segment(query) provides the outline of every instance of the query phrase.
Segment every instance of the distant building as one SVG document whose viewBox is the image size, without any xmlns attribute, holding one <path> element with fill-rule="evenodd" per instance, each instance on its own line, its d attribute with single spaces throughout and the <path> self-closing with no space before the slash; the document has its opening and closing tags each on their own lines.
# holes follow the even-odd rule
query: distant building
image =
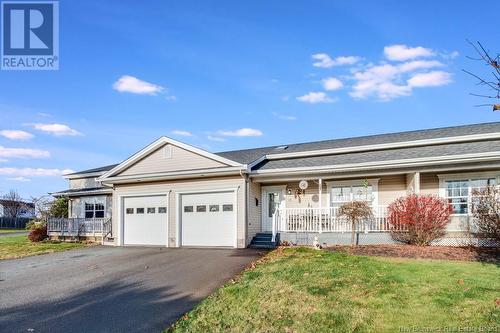
<svg viewBox="0 0 500 333">
<path fill-rule="evenodd" d="M 22 206 L 19 212 L 17 217 L 20 218 L 34 218 L 36 214 L 35 213 L 35 207 L 33 203 L 23 202 L 21 202 Z M 6 207 L 13 204 L 12 201 L 8 200 L 0 199 L 0 217 L 6 217 Z"/>
</svg>

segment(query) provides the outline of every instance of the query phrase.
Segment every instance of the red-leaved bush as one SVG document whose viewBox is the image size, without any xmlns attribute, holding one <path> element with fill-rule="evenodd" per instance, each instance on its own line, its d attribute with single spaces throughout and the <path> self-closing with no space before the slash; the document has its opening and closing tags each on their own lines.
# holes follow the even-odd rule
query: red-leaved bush
<svg viewBox="0 0 500 333">
<path fill-rule="evenodd" d="M 28 238 L 31 242 L 38 242 L 42 241 L 47 238 L 48 238 L 47 230 L 47 226 L 45 222 L 41 222 L 33 221 L 29 223 L 27 227 L 30 231 Z"/>
<path fill-rule="evenodd" d="M 435 196 L 427 195 L 412 195 L 399 198 L 389 205 L 388 210 L 388 221 L 390 225 L 391 233 L 392 238 L 397 241 L 409 244 L 421 246 L 430 245 L 431 242 L 444 236 L 446 227 L 450 219 L 452 212 L 452 208 L 445 200 Z"/>
</svg>

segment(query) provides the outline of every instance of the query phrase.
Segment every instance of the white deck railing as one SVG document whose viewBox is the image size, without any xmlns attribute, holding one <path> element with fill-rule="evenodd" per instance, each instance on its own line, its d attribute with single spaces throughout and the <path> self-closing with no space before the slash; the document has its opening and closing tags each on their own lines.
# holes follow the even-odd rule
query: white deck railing
<svg viewBox="0 0 500 333">
<path fill-rule="evenodd" d="M 345 218 L 340 216 L 338 206 L 331 208 L 281 208 L 277 209 L 273 217 L 273 234 L 280 232 L 352 232 L 352 225 Z M 357 225 L 357 231 L 362 232 L 386 232 L 391 229 L 387 220 L 387 206 L 377 206 L 373 208 L 373 217 L 362 222 Z"/>
<path fill-rule="evenodd" d="M 47 231 L 49 236 L 106 236 L 110 231 L 111 223 L 111 218 L 94 218 L 90 219 L 84 218 L 49 218 L 47 221 Z"/>
</svg>

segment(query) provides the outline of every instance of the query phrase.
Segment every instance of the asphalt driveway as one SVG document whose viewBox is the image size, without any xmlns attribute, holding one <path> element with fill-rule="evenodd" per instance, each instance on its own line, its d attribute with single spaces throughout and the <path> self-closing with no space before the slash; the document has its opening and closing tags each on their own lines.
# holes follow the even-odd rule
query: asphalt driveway
<svg viewBox="0 0 500 333">
<path fill-rule="evenodd" d="M 0 332 L 158 332 L 167 327 L 196 304 L 258 257 L 260 252 L 248 249 L 190 249 L 94 247 L 0 262 Z"/>
</svg>

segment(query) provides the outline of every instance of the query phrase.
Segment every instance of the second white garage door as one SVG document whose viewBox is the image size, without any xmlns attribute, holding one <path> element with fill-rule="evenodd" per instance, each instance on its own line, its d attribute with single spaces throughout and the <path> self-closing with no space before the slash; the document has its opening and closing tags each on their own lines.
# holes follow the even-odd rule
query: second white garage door
<svg viewBox="0 0 500 333">
<path fill-rule="evenodd" d="M 163 195 L 161 196 L 152 196 L 130 197 L 124 198 L 124 219 L 123 223 L 124 233 L 124 245 L 155 245 L 166 246 L 168 238 L 167 196 Z"/>
<path fill-rule="evenodd" d="M 181 242 L 182 246 L 215 246 L 236 247 L 236 213 L 235 192 L 217 192 L 215 193 L 207 193 L 185 194 L 181 195 L 181 219 L 180 223 L 181 233 Z"/>
</svg>

